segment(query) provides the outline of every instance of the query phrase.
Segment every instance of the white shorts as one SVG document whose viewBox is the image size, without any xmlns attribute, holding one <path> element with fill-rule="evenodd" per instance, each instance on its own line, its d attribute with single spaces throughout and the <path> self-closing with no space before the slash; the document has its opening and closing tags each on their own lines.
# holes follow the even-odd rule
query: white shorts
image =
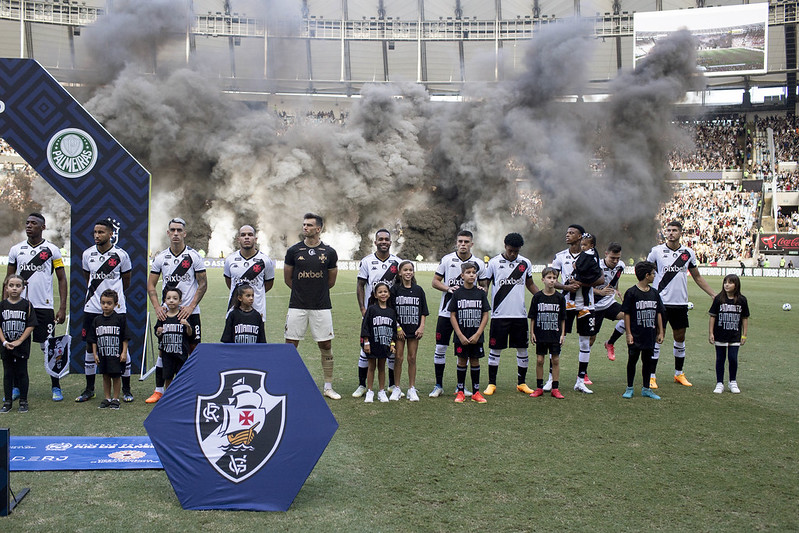
<svg viewBox="0 0 799 533">
<path fill-rule="evenodd" d="M 310 310 L 303 309 L 289 308 L 287 313 L 284 338 L 288 340 L 303 340 L 309 328 L 314 341 L 319 342 L 330 340 L 334 338 L 332 318 L 332 313 L 330 309 Z"/>
</svg>

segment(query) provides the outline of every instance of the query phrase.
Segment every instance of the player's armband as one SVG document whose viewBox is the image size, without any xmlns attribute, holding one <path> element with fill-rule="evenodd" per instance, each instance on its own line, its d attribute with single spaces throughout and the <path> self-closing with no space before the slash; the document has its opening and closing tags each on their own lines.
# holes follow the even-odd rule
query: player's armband
<svg viewBox="0 0 799 533">
<path fill-rule="evenodd" d="M 60 258 L 58 259 L 54 259 L 53 261 L 53 265 L 54 269 L 60 268 L 64 268 L 64 264 L 62 259 Z"/>
</svg>

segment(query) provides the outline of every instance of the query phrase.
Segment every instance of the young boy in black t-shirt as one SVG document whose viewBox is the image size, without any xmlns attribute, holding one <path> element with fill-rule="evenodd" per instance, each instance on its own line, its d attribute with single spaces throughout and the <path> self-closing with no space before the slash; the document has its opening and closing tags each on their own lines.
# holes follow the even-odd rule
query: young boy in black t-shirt
<svg viewBox="0 0 799 533">
<path fill-rule="evenodd" d="M 642 396 L 654 399 L 661 399 L 649 386 L 652 361 L 652 357 L 654 353 L 655 343 L 662 343 L 664 336 L 663 316 L 665 315 L 665 307 L 656 289 L 650 286 L 654 280 L 657 268 L 654 263 L 647 261 L 641 261 L 635 265 L 635 273 L 638 280 L 637 284 L 629 288 L 625 293 L 622 305 L 628 349 L 627 378 L 627 387 L 623 397 L 632 398 L 634 394 L 633 384 L 637 362 L 640 356 L 642 363 L 642 375 L 643 379 Z"/>
<path fill-rule="evenodd" d="M 453 292 L 448 308 L 451 313 L 450 319 L 455 335 L 454 343 L 455 353 L 457 357 L 457 375 L 458 387 L 455 402 L 460 403 L 465 402 L 465 395 L 464 384 L 466 375 L 467 363 L 471 366 L 471 375 L 473 386 L 472 402 L 486 403 L 486 399 L 479 391 L 479 378 L 480 374 L 479 359 L 484 356 L 483 345 L 484 341 L 483 332 L 487 323 L 490 309 L 490 305 L 485 291 L 475 286 L 478 270 L 477 265 L 468 261 L 461 264 L 463 285 Z"/>
<path fill-rule="evenodd" d="M 556 398 L 561 399 L 565 398 L 559 390 L 559 358 L 565 337 L 566 302 L 562 293 L 555 291 L 555 284 L 558 278 L 558 271 L 551 267 L 546 267 L 542 272 L 542 280 L 544 288 L 533 296 L 528 315 L 531 321 L 530 328 L 530 340 L 536 347 L 536 389 L 529 396 L 538 397 L 543 395 L 543 371 L 546 355 L 549 354 L 551 358 L 552 386 L 551 395 Z"/>
<path fill-rule="evenodd" d="M 164 387 L 167 388 L 171 383 L 174 377 L 182 367 L 188 357 L 191 343 L 195 342 L 195 330 L 186 318 L 180 320 L 179 315 L 182 292 L 178 287 L 168 287 L 164 292 L 164 302 L 167 308 L 165 320 L 158 319 L 155 325 L 155 333 L 159 340 L 159 352 L 163 366 Z"/>
<path fill-rule="evenodd" d="M 102 314 L 94 319 L 92 326 L 88 332 L 86 342 L 90 345 L 97 368 L 97 373 L 103 375 L 103 385 L 105 398 L 98 407 L 102 409 L 108 408 L 119 409 L 119 397 L 121 386 L 121 378 L 128 356 L 128 344 L 131 337 L 126 322 L 126 316 L 116 313 L 115 309 L 118 303 L 118 296 L 115 290 L 107 289 L 102 293 L 100 301 Z"/>
</svg>

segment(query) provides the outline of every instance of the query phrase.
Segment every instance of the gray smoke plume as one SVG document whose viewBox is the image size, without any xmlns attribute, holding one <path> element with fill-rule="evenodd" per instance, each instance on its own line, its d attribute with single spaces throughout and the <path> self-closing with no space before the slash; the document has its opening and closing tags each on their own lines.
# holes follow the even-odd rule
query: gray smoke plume
<svg viewBox="0 0 799 533">
<path fill-rule="evenodd" d="M 370 248 L 374 231 L 381 227 L 403 230 L 402 256 L 435 260 L 452 247 L 457 229 L 468 228 L 476 231 L 476 253 L 498 253 L 505 233 L 518 230 L 529 242 L 522 253 L 544 261 L 563 248 L 563 235 L 569 223 L 580 223 L 599 237 L 600 245 L 616 239 L 640 251 L 655 240 L 654 217 L 666 193 L 667 153 L 674 139 L 668 134 L 673 105 L 695 86 L 696 75 L 690 39 L 680 34 L 663 44 L 636 72 L 624 74 L 612 85 L 610 102 L 598 106 L 562 102 L 563 95 L 582 95 L 593 42 L 584 25 L 557 24 L 541 32 L 531 41 L 519 76 L 490 85 L 470 86 L 461 104 L 432 102 L 422 86 L 414 85 L 366 85 L 344 126 L 336 124 L 300 124 L 286 130 L 271 110 L 226 99 L 199 66 L 141 75 L 148 50 L 134 47 L 128 60 L 113 50 L 106 61 L 115 79 L 97 91 L 86 106 L 153 174 L 152 236 L 155 249 L 164 243 L 166 220 L 181 215 L 189 221 L 192 245 L 203 247 L 209 241 L 210 252 L 232 250 L 236 228 L 247 222 L 258 226 L 260 246 L 277 258 L 297 239 L 303 212 L 318 212 L 328 220 L 325 240 L 338 247 L 341 258 L 356 257 Z M 513 216 L 520 188 L 541 199 L 534 217 Z M 175 30 L 180 21 L 164 22 L 152 41 L 155 48 L 181 37 Z M 596 152 L 607 154 L 605 174 L 592 173 L 588 166 Z M 114 11 L 97 23 L 125 32 Z M 124 3 L 128 13 L 145 8 L 150 2 Z M 158 12 L 169 0 L 158 0 L 147 13 Z M 112 39 L 97 40 L 112 49 Z"/>
</svg>

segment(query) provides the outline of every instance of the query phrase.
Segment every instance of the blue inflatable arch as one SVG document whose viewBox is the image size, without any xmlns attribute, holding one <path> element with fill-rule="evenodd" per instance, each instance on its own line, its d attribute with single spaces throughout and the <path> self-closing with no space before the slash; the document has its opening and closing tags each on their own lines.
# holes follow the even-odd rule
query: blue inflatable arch
<svg viewBox="0 0 799 533">
<path fill-rule="evenodd" d="M 70 333 L 72 337 L 72 371 L 82 372 L 85 347 L 81 335 L 86 284 L 82 275 L 81 260 L 83 251 L 94 244 L 93 231 L 95 220 L 110 217 L 119 229 L 117 244 L 129 253 L 132 263 L 131 285 L 126 293 L 128 321 L 133 336 L 129 351 L 133 365 L 138 371 L 141 363 L 147 308 L 146 281 L 148 273 L 148 230 L 150 175 L 35 59 L 0 59 L 0 136 L 71 205 L 71 264 L 69 290 Z"/>
</svg>

